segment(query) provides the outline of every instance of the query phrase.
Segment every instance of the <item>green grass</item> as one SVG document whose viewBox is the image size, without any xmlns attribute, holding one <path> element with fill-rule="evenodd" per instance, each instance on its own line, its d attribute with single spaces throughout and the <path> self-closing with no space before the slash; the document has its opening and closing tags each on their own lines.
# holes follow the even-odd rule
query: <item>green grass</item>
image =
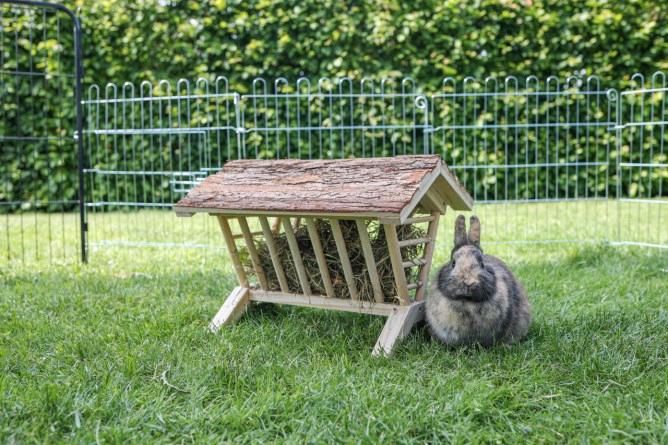
<svg viewBox="0 0 668 445">
<path fill-rule="evenodd" d="M 527 286 L 536 317 L 527 341 L 513 347 L 446 349 L 431 340 L 423 328 L 413 332 L 391 359 L 373 359 L 369 353 L 384 322 L 379 317 L 265 305 L 255 307 L 237 324 L 213 336 L 205 327 L 236 283 L 222 251 L 167 248 L 96 248 L 90 265 L 21 263 L 0 266 L 0 443 L 246 442 L 343 443 L 415 442 L 454 443 L 580 442 L 667 443 L 668 435 L 668 250 L 611 247 L 601 244 L 507 245 L 490 244 L 490 251 L 502 254 Z M 436 260 L 438 264 L 447 257 L 451 235 L 450 218 L 443 225 Z M 522 226 L 521 214 L 510 207 L 505 224 Z M 150 218 L 138 213 L 133 222 L 150 228 Z M 552 225 L 556 240 L 561 226 Z"/>
</svg>

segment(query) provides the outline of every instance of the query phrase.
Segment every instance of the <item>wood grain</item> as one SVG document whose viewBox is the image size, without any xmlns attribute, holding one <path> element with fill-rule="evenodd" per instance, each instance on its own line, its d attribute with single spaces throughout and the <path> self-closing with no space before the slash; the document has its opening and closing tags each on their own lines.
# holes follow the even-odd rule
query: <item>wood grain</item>
<svg viewBox="0 0 668 445">
<path fill-rule="evenodd" d="M 226 217 L 222 216 L 218 216 L 218 221 L 231 259 L 240 285 L 242 287 L 249 288 L 249 283 L 244 268 L 239 256 L 234 236 L 232 233 L 230 226 Z"/>
<path fill-rule="evenodd" d="M 373 253 L 373 251 L 368 233 L 368 228 L 366 222 L 363 220 L 357 219 L 356 223 L 364 256 L 374 295 L 375 301 L 381 303 L 384 301 L 384 297 L 381 284 L 379 279 L 376 262 Z"/>
<path fill-rule="evenodd" d="M 416 193 L 424 188 L 423 179 L 440 174 L 442 163 L 440 157 L 436 155 L 402 156 L 387 158 L 331 160 L 244 160 L 228 162 L 220 172 L 207 178 L 176 204 L 180 212 L 188 208 L 237 210 L 267 212 L 278 211 L 286 212 L 371 213 L 398 213 L 410 203 Z"/>
<path fill-rule="evenodd" d="M 250 300 L 257 302 L 267 302 L 272 303 L 326 309 L 376 315 L 387 316 L 394 312 L 399 306 L 389 303 L 379 303 L 360 300 L 333 298 L 317 295 L 308 295 L 270 291 L 264 291 L 253 289 L 250 293 Z"/>
<path fill-rule="evenodd" d="M 268 219 L 263 216 L 258 217 L 264 236 L 264 240 L 267 245 L 275 272 L 277 276 L 281 290 L 284 292 L 288 292 L 289 288 L 287 279 L 283 268 L 281 262 L 277 247 L 276 246 L 274 238 L 274 233 L 269 225 Z M 277 219 L 280 224 L 280 219 Z"/>
<path fill-rule="evenodd" d="M 344 273 L 345 280 L 352 300 L 359 300 L 359 296 L 356 288 L 355 279 L 343 234 L 338 220 L 330 220 L 331 227 L 340 260 Z"/>
<path fill-rule="evenodd" d="M 383 229 L 384 229 L 388 246 L 397 292 L 401 305 L 408 305 L 410 302 L 408 295 L 406 276 L 403 266 L 403 261 L 396 229 L 396 225 L 390 224 L 383 224 Z"/>
<path fill-rule="evenodd" d="M 416 291 L 415 298 L 416 301 L 422 301 L 425 295 L 425 291 L 428 287 L 428 281 L 433 255 L 435 248 L 437 234 L 440 215 L 437 211 L 432 214 L 433 219 L 429 224 L 427 234 L 427 236 L 431 241 L 425 246 L 423 258 L 423 264 L 420 270 L 418 280 L 423 285 Z"/>
<path fill-rule="evenodd" d="M 305 218 L 305 222 L 309 236 L 311 241 L 325 289 L 328 297 L 334 297 L 335 293 L 328 267 L 327 261 L 323 249 L 319 234 L 314 221 L 312 218 Z"/>
<path fill-rule="evenodd" d="M 209 325 L 209 330 L 214 333 L 218 331 L 222 326 L 231 324 L 241 317 L 246 309 L 250 301 L 250 293 L 248 287 L 237 287 L 230 294 Z"/>
<path fill-rule="evenodd" d="M 263 290 L 269 290 L 265 272 L 262 267 L 258 252 L 254 242 L 252 232 L 251 232 L 246 218 L 242 216 L 237 218 L 247 250 L 248 250 L 252 265 L 259 283 Z"/>
<path fill-rule="evenodd" d="M 304 295 L 312 295 L 311 287 L 310 286 L 299 247 L 295 235 L 291 222 L 289 218 L 282 218 L 282 224 L 293 260 L 298 276 L 301 287 Z"/>
<path fill-rule="evenodd" d="M 424 302 L 415 302 L 407 306 L 396 308 L 389 316 L 372 352 L 372 356 L 387 356 L 391 355 L 396 345 L 409 334 L 415 324 L 424 319 L 425 311 Z"/>
</svg>

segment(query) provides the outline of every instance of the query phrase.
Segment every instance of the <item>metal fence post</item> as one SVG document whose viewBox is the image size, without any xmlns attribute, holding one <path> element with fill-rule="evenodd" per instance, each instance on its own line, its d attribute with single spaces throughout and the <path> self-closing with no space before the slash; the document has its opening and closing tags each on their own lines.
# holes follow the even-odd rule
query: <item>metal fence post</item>
<svg viewBox="0 0 668 445">
<path fill-rule="evenodd" d="M 80 21 L 72 10 L 60 4 L 42 1 L 26 0 L 0 0 L 0 4 L 12 5 L 21 7 L 48 10 L 64 13 L 72 20 L 74 49 L 74 96 L 76 117 L 73 138 L 76 143 L 78 164 L 78 193 L 80 237 L 80 253 L 82 262 L 87 263 L 87 228 L 85 199 L 84 176 L 83 168 L 85 162 L 83 140 L 83 114 L 82 91 L 83 66 L 82 33 Z"/>
</svg>

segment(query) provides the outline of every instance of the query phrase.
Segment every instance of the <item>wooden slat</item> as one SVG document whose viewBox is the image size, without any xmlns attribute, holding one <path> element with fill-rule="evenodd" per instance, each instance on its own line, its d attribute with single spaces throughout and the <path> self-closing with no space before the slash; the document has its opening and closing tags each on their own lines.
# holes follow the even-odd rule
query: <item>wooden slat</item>
<svg viewBox="0 0 668 445">
<path fill-rule="evenodd" d="M 472 210 L 473 204 L 473 199 L 470 195 L 461 185 L 454 174 L 443 164 L 441 167 L 441 175 L 438 179 L 435 185 L 438 186 L 442 193 L 447 199 L 449 207 L 455 210 Z"/>
<path fill-rule="evenodd" d="M 274 234 L 278 234 L 280 231 L 281 222 L 281 218 L 279 217 L 275 217 L 277 218 L 274 218 L 271 228 L 271 230 Z"/>
<path fill-rule="evenodd" d="M 267 217 L 260 215 L 259 220 L 270 255 L 272 262 L 280 287 L 283 292 L 288 292 L 289 288 L 288 284 L 275 243 L 274 238 L 274 233 L 271 229 Z"/>
<path fill-rule="evenodd" d="M 411 283 L 407 285 L 407 289 L 410 290 L 416 289 L 422 287 L 422 282 L 417 282 L 419 283 Z"/>
<path fill-rule="evenodd" d="M 235 240 L 228 222 L 227 218 L 223 216 L 218 216 L 218 221 L 231 259 L 240 285 L 242 287 L 249 287 L 248 280 L 245 271 L 238 254 Z"/>
<path fill-rule="evenodd" d="M 431 188 L 424 196 L 422 202 L 428 206 L 430 210 L 434 211 L 435 210 L 444 213 L 446 209 L 446 203 L 435 189 Z"/>
<path fill-rule="evenodd" d="M 404 220 L 410 216 L 421 203 L 425 194 L 429 191 L 430 187 L 440 174 L 440 166 L 438 168 L 423 177 L 417 189 L 413 194 L 411 201 L 407 205 L 403 207 L 400 213 L 400 220 Z M 430 208 L 429 211 L 434 210 Z"/>
<path fill-rule="evenodd" d="M 403 262 L 396 230 L 396 225 L 392 224 L 383 224 L 383 226 L 386 236 L 396 286 L 399 299 L 402 305 L 408 305 L 410 302 L 408 296 L 407 283 L 404 269 L 402 265 Z"/>
<path fill-rule="evenodd" d="M 325 297 L 316 295 L 308 296 L 299 294 L 256 290 L 251 290 L 250 301 L 264 302 L 325 309 L 387 316 L 401 307 L 391 303 L 381 303 L 358 300 Z"/>
<path fill-rule="evenodd" d="M 228 325 L 240 318 L 250 301 L 249 297 L 250 297 L 249 289 L 245 287 L 237 287 L 230 294 L 209 325 L 210 331 L 215 333 L 219 330 L 221 326 Z"/>
<path fill-rule="evenodd" d="M 257 232 L 250 232 L 251 237 L 254 237 L 263 234 L 263 232 L 259 231 L 255 231 Z M 233 235 L 235 239 L 243 238 L 246 236 L 242 233 L 240 234 L 235 234 Z M 239 217 L 237 218 L 241 218 L 243 217 Z"/>
<path fill-rule="evenodd" d="M 398 242 L 399 247 L 413 246 L 423 244 L 427 244 L 431 241 L 430 240 L 429 238 L 415 238 L 417 239 L 413 239 L 403 240 Z"/>
<path fill-rule="evenodd" d="M 322 244 L 314 220 L 311 218 L 304 218 L 307 229 L 314 251 L 323 283 L 328 297 L 334 297 L 334 290 L 325 255 L 324 254 Z"/>
<path fill-rule="evenodd" d="M 291 223 L 290 218 L 284 217 L 282 220 L 283 226 L 291 253 L 295 265 L 302 290 L 305 295 L 312 295 L 312 293 L 301 254 Z"/>
<path fill-rule="evenodd" d="M 378 274 L 377 267 L 368 233 L 367 225 L 364 220 L 358 219 L 356 223 L 364 256 L 372 286 L 375 301 L 381 304 L 384 300 L 384 297 L 380 280 Z"/>
<path fill-rule="evenodd" d="M 421 282 L 426 284 L 417 290 L 415 296 L 416 301 L 420 301 L 424 299 L 425 290 L 428 286 L 427 285 L 436 241 L 440 215 L 440 212 L 433 212 L 432 215 L 434 219 L 429 225 L 427 232 L 427 235 L 432 241 L 426 245 L 424 252 L 423 258 L 425 262 L 420 271 L 418 279 Z"/>
<path fill-rule="evenodd" d="M 224 215 L 229 217 L 244 216 L 256 216 L 260 214 L 272 217 L 286 217 L 307 216 L 315 218 L 332 219 L 341 219 L 350 220 L 362 217 L 381 220 L 384 222 L 395 224 L 400 222 L 399 213 L 381 212 L 368 212 L 364 210 L 357 212 L 311 211 L 298 210 L 292 211 L 281 211 L 254 209 L 245 210 L 241 209 L 226 209 L 202 207 L 180 207 L 176 204 L 173 208 L 176 214 L 191 213 L 189 214 L 202 213 L 207 213 L 213 215 Z"/>
<path fill-rule="evenodd" d="M 424 319 L 425 313 L 424 302 L 415 302 L 407 306 L 396 308 L 388 318 L 384 327 L 376 343 L 372 353 L 373 356 L 390 356 L 396 345 L 409 334 L 413 326 L 420 321 Z"/>
<path fill-rule="evenodd" d="M 446 208 L 449 200 L 442 187 L 438 187 L 435 182 L 430 189 L 429 194 L 430 192 L 431 199 L 436 199 L 440 202 L 444 204 Z M 442 184 L 443 178 L 439 177 L 437 180 L 438 184 Z"/>
<path fill-rule="evenodd" d="M 405 220 L 401 225 L 407 225 L 420 223 L 429 222 L 433 221 L 434 217 L 430 215 L 431 216 L 426 216 L 412 217 Z"/>
<path fill-rule="evenodd" d="M 246 217 L 238 217 L 238 221 L 246 246 L 248 250 L 252 265 L 261 288 L 264 290 L 268 290 L 268 285 L 266 275 L 262 267 L 258 253 Z"/>
<path fill-rule="evenodd" d="M 404 269 L 413 267 L 417 266 L 421 266 L 427 263 L 426 262 L 423 258 L 416 258 L 416 259 L 403 262 L 402 265 Z"/>
<path fill-rule="evenodd" d="M 344 275 L 352 300 L 358 300 L 359 298 L 356 286 L 354 281 L 354 277 L 347 250 L 339 222 L 338 220 L 330 220 L 330 222 L 341 264 L 344 271 Z"/>
</svg>

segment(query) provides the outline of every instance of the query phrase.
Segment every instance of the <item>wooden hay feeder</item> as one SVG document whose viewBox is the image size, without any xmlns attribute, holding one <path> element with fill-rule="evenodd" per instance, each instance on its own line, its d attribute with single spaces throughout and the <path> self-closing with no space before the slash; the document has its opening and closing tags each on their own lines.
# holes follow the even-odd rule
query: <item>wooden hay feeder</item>
<svg viewBox="0 0 668 445">
<path fill-rule="evenodd" d="M 285 304 L 387 316 L 387 321 L 373 350 L 373 355 L 390 354 L 397 341 L 405 337 L 414 325 L 424 317 L 424 296 L 437 234 L 439 218 L 449 206 L 456 210 L 471 210 L 472 199 L 437 155 L 381 158 L 307 161 L 303 160 L 241 160 L 227 163 L 220 173 L 209 176 L 175 205 L 178 216 L 190 216 L 198 212 L 205 212 L 217 217 L 239 284 L 229 296 L 210 324 L 212 332 L 238 319 L 251 301 Z M 359 275 L 355 275 L 349 254 L 353 240 L 357 246 L 364 277 L 368 298 L 361 297 Z M 407 227 L 427 227 L 418 238 L 402 239 Z M 401 252 L 420 245 L 418 258 L 404 258 Z M 313 259 L 310 273 L 305 264 L 304 240 Z M 319 231 L 324 226 L 332 236 L 332 242 L 325 243 Z M 373 253 L 378 251 L 378 242 L 382 242 L 383 258 L 376 258 Z M 295 275 L 291 283 L 286 273 L 286 264 Z M 280 239 L 287 247 L 281 251 L 277 246 Z M 323 245 L 331 246 L 333 251 L 325 251 Z M 358 240 L 345 239 L 352 233 Z M 337 269 L 332 268 L 333 256 Z"/>
</svg>

